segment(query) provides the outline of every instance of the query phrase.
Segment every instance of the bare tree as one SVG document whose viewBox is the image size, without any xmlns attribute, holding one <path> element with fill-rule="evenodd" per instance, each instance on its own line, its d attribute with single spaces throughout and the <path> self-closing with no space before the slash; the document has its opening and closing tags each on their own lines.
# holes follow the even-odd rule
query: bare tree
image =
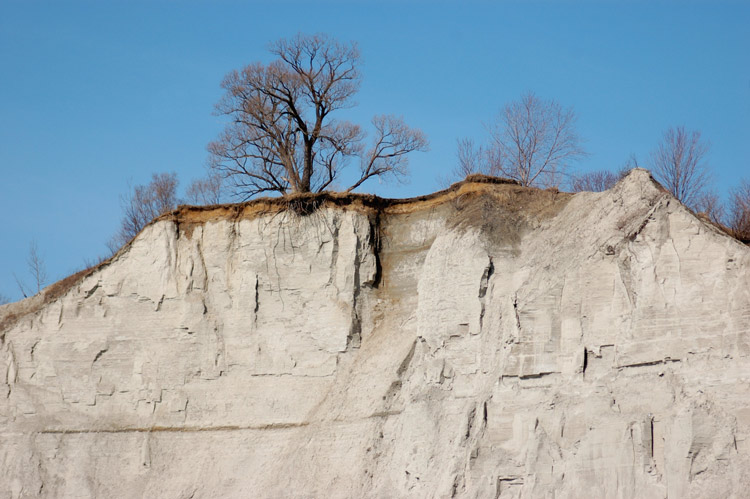
<svg viewBox="0 0 750 499">
<path fill-rule="evenodd" d="M 577 118 L 572 108 L 565 109 L 553 100 L 544 100 L 529 92 L 516 101 L 506 105 L 488 127 L 491 137 L 491 143 L 487 157 L 486 165 L 501 175 L 519 181 L 522 185 L 557 186 L 569 165 L 586 155 L 575 127 Z"/>
<path fill-rule="evenodd" d="M 47 282 L 48 276 L 45 264 L 40 254 L 36 241 L 32 240 L 29 247 L 29 253 L 27 259 L 27 266 L 36 287 L 36 292 L 39 293 Z"/>
<path fill-rule="evenodd" d="M 469 138 L 457 139 L 457 156 L 458 162 L 454 170 L 455 174 L 458 178 L 464 178 L 470 174 L 479 173 L 483 167 L 484 157 L 484 149 L 480 146 L 476 146 L 474 140 Z"/>
<path fill-rule="evenodd" d="M 223 180 L 219 174 L 215 171 L 211 170 L 206 177 L 202 178 L 196 179 L 190 184 L 185 194 L 187 203 L 199 205 L 212 205 L 221 203 L 223 194 Z"/>
<path fill-rule="evenodd" d="M 4 305 L 5 304 L 10 303 L 10 299 L 5 295 L 1 293 L 0 294 L 0 305 Z"/>
<path fill-rule="evenodd" d="M 737 186 L 730 190 L 730 200 L 727 221 L 729 227 L 737 238 L 750 243 L 750 181 L 743 179 Z"/>
<path fill-rule="evenodd" d="M 125 196 L 121 198 L 124 214 L 119 231 L 108 243 L 109 248 L 113 253 L 134 237 L 153 219 L 176 208 L 178 203 L 177 192 L 178 179 L 176 173 L 161 173 L 152 175 L 152 181 L 147 185 L 137 185 Z"/>
<path fill-rule="evenodd" d="M 473 139 L 469 138 L 463 138 L 457 140 L 456 154 L 458 162 L 452 173 L 452 177 L 456 180 L 462 179 L 469 175 L 476 173 L 480 173 L 488 175 L 499 175 L 500 171 L 491 150 L 487 147 L 482 145 L 477 145 Z"/>
<path fill-rule="evenodd" d="M 208 146 L 212 167 L 231 182 L 236 194 L 246 199 L 263 192 L 301 192 L 322 191 L 331 185 L 345 166 L 354 158 L 359 158 L 360 175 L 349 191 L 373 176 L 404 175 L 407 165 L 406 153 L 427 149 L 427 142 L 422 132 L 407 127 L 400 118 L 389 116 L 374 117 L 375 136 L 372 148 L 366 149 L 363 144 L 365 133 L 358 125 L 333 119 L 332 114 L 339 110 L 353 106 L 352 98 L 359 88 L 361 77 L 358 68 L 361 57 L 354 43 L 344 44 L 324 35 L 298 35 L 291 39 L 282 39 L 271 45 L 270 51 L 278 58 L 268 64 L 255 63 L 227 75 L 220 86 L 227 92 L 216 107 L 217 114 L 229 116 L 231 120 L 219 138 Z"/>
<path fill-rule="evenodd" d="M 661 141 L 651 155 L 651 168 L 657 180 L 679 200 L 684 204 L 692 209 L 696 209 L 698 201 L 710 182 L 710 176 L 705 159 L 710 147 L 709 143 L 702 140 L 700 131 L 688 131 L 681 126 L 676 128 L 672 127 L 665 131 Z"/>
<path fill-rule="evenodd" d="M 13 272 L 13 276 L 17 286 L 23 297 L 26 298 L 33 293 L 34 285 L 38 294 L 46 284 L 48 277 L 45 263 L 39 251 L 36 241 L 32 240 L 29 245 L 29 252 L 26 261 L 28 271 L 33 280 L 33 286 L 29 287 Z"/>
<path fill-rule="evenodd" d="M 698 197 L 694 208 L 696 212 L 702 214 L 714 223 L 722 225 L 725 221 L 726 211 L 720 197 L 713 190 L 705 189 Z"/>
<path fill-rule="evenodd" d="M 29 296 L 30 292 L 28 291 L 26 286 L 24 282 L 14 273 L 13 272 L 13 276 L 16 284 L 23 297 L 26 298 Z"/>
</svg>

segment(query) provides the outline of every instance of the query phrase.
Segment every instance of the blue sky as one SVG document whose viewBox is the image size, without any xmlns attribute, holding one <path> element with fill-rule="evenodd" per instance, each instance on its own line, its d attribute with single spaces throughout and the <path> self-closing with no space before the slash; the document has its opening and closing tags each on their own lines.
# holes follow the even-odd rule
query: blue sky
<svg viewBox="0 0 750 499">
<path fill-rule="evenodd" d="M 358 43 L 363 56 L 363 85 L 349 118 L 366 124 L 375 113 L 395 113 L 428 135 L 431 151 L 411 156 L 411 181 L 405 185 L 368 182 L 360 190 L 394 198 L 430 193 L 455 164 L 455 142 L 458 137 L 484 138 L 483 126 L 501 106 L 529 90 L 577 110 L 579 132 L 590 155 L 578 165 L 578 170 L 618 169 L 632 152 L 644 163 L 666 127 L 679 125 L 700 130 L 712 145 L 709 158 L 718 192 L 723 195 L 741 176 L 750 177 L 750 4 L 743 2 L 533 2 L 228 2 L 73 2 L 0 1 L 0 213 L 4 213 L 0 241 L 0 293 L 14 300 L 20 298 L 12 273 L 28 281 L 25 262 L 30 242 L 35 239 L 53 280 L 61 279 L 107 251 L 105 243 L 118 228 L 121 211 L 119 198 L 131 184 L 147 183 L 152 172 L 177 171 L 183 186 L 204 173 L 207 143 L 216 137 L 224 122 L 211 111 L 221 95 L 219 84 L 225 73 L 253 61 L 268 61 L 267 43 L 302 32 L 323 32 Z"/>
</svg>

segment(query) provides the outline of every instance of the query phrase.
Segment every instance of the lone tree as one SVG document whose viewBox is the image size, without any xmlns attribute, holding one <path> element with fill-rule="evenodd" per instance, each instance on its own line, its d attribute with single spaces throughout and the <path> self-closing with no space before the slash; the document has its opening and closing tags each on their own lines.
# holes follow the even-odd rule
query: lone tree
<svg viewBox="0 0 750 499">
<path fill-rule="evenodd" d="M 518 180 L 523 185 L 534 185 L 549 186 L 558 185 L 561 177 L 570 163 L 582 157 L 586 154 L 581 144 L 581 139 L 575 130 L 576 115 L 572 108 L 565 109 L 555 101 L 541 99 L 531 92 L 522 96 L 520 100 L 507 104 L 490 127 L 490 131 L 494 147 L 497 167 L 502 175 Z"/>
<path fill-rule="evenodd" d="M 14 273 L 13 277 L 22 295 L 25 298 L 35 293 L 39 293 L 47 284 L 48 278 L 45 262 L 40 254 L 38 246 L 35 240 L 32 240 L 29 245 L 29 251 L 26 262 L 29 273 L 32 276 L 33 282 L 31 287 L 27 287 L 23 281 Z M 34 285 L 36 289 L 34 292 Z"/>
<path fill-rule="evenodd" d="M 711 144 L 702 140 L 700 131 L 688 131 L 681 127 L 670 127 L 663 135 L 662 140 L 651 154 L 651 168 L 657 180 L 679 200 L 684 204 L 692 209 L 697 209 L 702 197 L 710 182 L 710 177 L 705 158 Z"/>
<path fill-rule="evenodd" d="M 519 181 L 522 185 L 547 187 L 559 185 L 566 170 L 570 164 L 586 155 L 575 127 L 576 115 L 572 108 L 565 109 L 553 100 L 544 100 L 529 92 L 516 101 L 507 104 L 487 126 L 491 140 L 486 146 L 477 146 L 469 139 L 459 140 L 457 149 L 458 165 L 453 173 L 463 176 L 469 173 L 482 173 L 507 177 Z"/>
<path fill-rule="evenodd" d="M 270 45 L 270 50 L 277 58 L 268 64 L 254 63 L 226 75 L 221 85 L 226 92 L 216 107 L 217 114 L 230 117 L 231 121 L 217 140 L 208 144 L 212 167 L 230 182 L 238 195 L 246 199 L 263 192 L 320 192 L 331 185 L 351 160 L 359 161 L 359 175 L 347 191 L 352 190 L 374 176 L 400 176 L 406 173 L 408 152 L 427 150 L 427 140 L 420 130 L 409 128 L 400 118 L 392 116 L 376 116 L 372 121 L 375 131 L 374 141 L 369 149 L 364 146 L 365 133 L 359 125 L 333 119 L 334 112 L 354 106 L 352 98 L 359 88 L 361 77 L 358 69 L 360 56 L 355 43 L 343 44 L 325 35 L 299 35 L 291 39 L 282 39 Z"/>
</svg>

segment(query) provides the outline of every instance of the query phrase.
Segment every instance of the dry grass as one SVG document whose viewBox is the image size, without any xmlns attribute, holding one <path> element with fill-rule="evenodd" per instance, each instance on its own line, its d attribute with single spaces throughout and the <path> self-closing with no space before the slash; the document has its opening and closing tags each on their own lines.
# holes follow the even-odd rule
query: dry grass
<svg viewBox="0 0 750 499">
<path fill-rule="evenodd" d="M 555 216 L 573 195 L 568 193 L 561 193 L 556 189 L 548 189 L 544 190 L 513 185 L 509 185 L 499 189 L 463 189 L 453 201 L 454 213 L 448 220 L 449 225 L 461 231 L 470 228 L 477 229 L 492 247 L 515 246 L 520 240 L 524 232 L 541 220 Z"/>
<path fill-rule="evenodd" d="M 5 313 L 0 316 L 0 342 L 4 337 L 4 331 L 8 329 L 24 316 L 39 311 L 43 306 L 52 302 L 63 296 L 66 293 L 76 284 L 93 273 L 108 261 L 106 261 L 89 268 L 80 271 L 56 282 L 47 287 L 36 295 L 18 302 L 9 304 L 5 306 Z"/>
<path fill-rule="evenodd" d="M 689 208 L 685 207 L 689 210 L 698 218 L 707 224 L 714 227 L 725 234 L 740 241 L 742 244 L 750 245 L 750 236 L 741 232 L 736 231 L 722 223 L 717 222 L 713 220 L 705 213 L 697 213 Z"/>
</svg>

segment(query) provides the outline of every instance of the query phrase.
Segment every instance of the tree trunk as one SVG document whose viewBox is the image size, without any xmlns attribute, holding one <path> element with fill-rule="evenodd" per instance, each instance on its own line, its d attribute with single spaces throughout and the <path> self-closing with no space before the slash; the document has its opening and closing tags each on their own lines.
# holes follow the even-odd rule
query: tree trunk
<svg viewBox="0 0 750 499">
<path fill-rule="evenodd" d="M 313 171 L 313 159 L 312 150 L 314 142 L 311 140 L 305 139 L 304 144 L 304 161 L 303 170 L 298 192 L 311 192 L 311 179 Z"/>
</svg>

